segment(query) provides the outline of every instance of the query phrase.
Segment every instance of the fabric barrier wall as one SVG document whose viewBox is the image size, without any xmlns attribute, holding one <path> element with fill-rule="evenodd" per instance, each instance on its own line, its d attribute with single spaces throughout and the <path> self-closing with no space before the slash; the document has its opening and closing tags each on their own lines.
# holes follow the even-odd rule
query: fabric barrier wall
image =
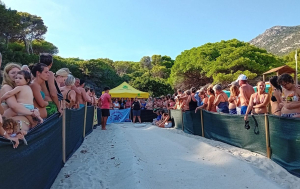
<svg viewBox="0 0 300 189">
<path fill-rule="evenodd" d="M 170 110 L 171 117 L 174 121 L 174 128 L 179 129 L 183 129 L 183 118 L 182 111 L 180 110 Z"/>
<path fill-rule="evenodd" d="M 85 135 L 86 136 L 90 134 L 93 130 L 93 126 L 94 112 L 94 108 L 93 106 L 89 106 L 87 107 L 86 120 Z"/>
<path fill-rule="evenodd" d="M 265 115 L 256 115 L 255 118 L 257 122 L 258 126 L 259 127 L 255 128 L 255 120 L 249 115 L 248 119 L 249 121 L 250 129 L 248 130 L 244 129 L 245 122 L 243 116 L 224 114 L 214 113 L 203 110 L 204 132 L 206 138 L 212 139 L 220 141 L 242 148 L 261 154 L 266 156 L 265 119 Z M 258 133 L 254 133 L 255 130 Z"/>
<path fill-rule="evenodd" d="M 0 167 L 1 171 L 0 178 L 1 188 L 50 188 L 57 176 L 63 166 L 62 155 L 62 118 L 57 115 L 59 114 L 55 114 L 50 117 L 42 124 L 37 126 L 29 132 L 26 139 L 29 145 L 25 146 L 21 140 L 18 149 L 13 149 L 11 144 L 8 140 L 0 139 Z"/>
<path fill-rule="evenodd" d="M 144 122 L 153 122 L 153 119 L 157 118 L 157 114 L 152 112 L 154 111 L 152 110 L 141 110 L 141 121 Z"/>
<path fill-rule="evenodd" d="M 85 109 L 83 106 L 81 109 L 77 110 L 66 109 L 66 159 L 69 159 L 73 154 L 81 145 L 84 139 L 83 136 L 84 115 Z"/>
<path fill-rule="evenodd" d="M 300 119 L 286 118 L 278 117 L 270 115 L 269 118 L 270 143 L 272 154 L 271 159 L 283 167 L 288 171 L 296 176 L 300 177 Z"/>
<path fill-rule="evenodd" d="M 191 134 L 202 136 L 201 120 L 201 116 L 199 112 L 199 110 L 196 114 L 194 111 L 187 111 L 183 113 L 183 118 L 184 132 Z"/>
</svg>

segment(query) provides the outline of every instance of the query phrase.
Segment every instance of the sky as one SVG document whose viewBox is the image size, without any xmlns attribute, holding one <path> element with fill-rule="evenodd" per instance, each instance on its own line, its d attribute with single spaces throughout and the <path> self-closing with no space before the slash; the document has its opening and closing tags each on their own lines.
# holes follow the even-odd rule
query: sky
<svg viewBox="0 0 300 189">
<path fill-rule="evenodd" d="M 267 29 L 276 26 L 294 26 L 299 25 L 299 14 L 300 0 L 294 0 L 178 0 L 58 0 L 2 0 L 6 6 L 21 12 L 25 12 L 42 17 L 48 30 L 44 38 L 59 48 L 59 56 L 66 58 L 73 57 L 85 59 L 108 58 L 115 61 L 138 61 L 144 56 L 151 56 L 155 54 L 170 56 L 173 60 L 184 51 L 211 42 L 216 42 L 235 38 L 239 40 L 247 42 L 261 34 Z"/>
</svg>

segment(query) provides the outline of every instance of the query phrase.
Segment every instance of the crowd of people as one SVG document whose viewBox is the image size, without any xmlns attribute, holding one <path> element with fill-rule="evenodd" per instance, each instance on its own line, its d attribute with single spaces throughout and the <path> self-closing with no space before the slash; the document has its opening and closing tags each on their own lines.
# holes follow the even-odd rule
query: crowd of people
<svg viewBox="0 0 300 189">
<path fill-rule="evenodd" d="M 68 68 L 62 68 L 56 71 L 55 73 L 50 70 L 53 64 L 53 58 L 51 54 L 45 54 L 40 55 L 39 63 L 36 63 L 28 66 L 12 63 L 8 63 L 3 70 L 3 80 L 0 92 L 1 101 L 0 112 L 0 135 L 15 142 L 13 147 L 17 148 L 20 139 L 26 140 L 24 136 L 27 132 L 45 119 L 58 112 L 61 116 L 66 108 L 76 109 L 84 106 L 86 102 L 90 105 L 97 105 L 97 98 L 93 89 L 85 88 L 85 81 L 74 77 Z M 2 60 L 0 56 L 0 66 Z"/>
<path fill-rule="evenodd" d="M 24 136 L 31 129 L 48 117 L 58 112 L 61 116 L 66 108 L 78 109 L 84 107 L 85 104 L 97 106 L 102 110 L 101 126 L 105 131 L 107 119 L 110 115 L 110 109 L 123 109 L 132 108 L 133 114 L 133 121 L 135 124 L 136 118 L 141 122 L 141 109 L 151 110 L 157 114 L 157 118 L 153 120 L 153 124 L 162 127 L 172 127 L 172 122 L 167 110 L 174 109 L 178 109 L 184 111 L 197 111 L 201 109 L 213 112 L 217 112 L 229 114 L 243 114 L 246 122 L 249 114 L 261 114 L 270 113 L 278 116 L 289 117 L 300 117 L 300 88 L 295 84 L 291 75 L 282 73 L 279 77 L 275 76 L 270 79 L 270 87 L 267 93 L 265 82 L 261 81 L 257 83 L 257 92 L 248 84 L 246 75 L 240 75 L 237 80 L 231 83 L 229 98 L 220 85 L 206 85 L 198 90 L 194 87 L 185 91 L 178 89 L 176 94 L 168 95 L 155 98 L 142 99 L 134 98 L 111 98 L 108 87 L 104 88 L 104 93 L 99 99 L 95 94 L 95 90 L 85 86 L 85 81 L 74 77 L 68 68 L 62 68 L 54 72 L 50 71 L 53 64 L 53 56 L 46 53 L 40 55 L 39 63 L 34 64 L 29 66 L 12 63 L 7 64 L 3 71 L 3 80 L 0 92 L 1 103 L 0 110 L 0 135 L 15 142 L 14 147 L 17 147 L 20 139 L 26 140 Z M 0 66 L 2 60 L 0 55 Z"/>
</svg>

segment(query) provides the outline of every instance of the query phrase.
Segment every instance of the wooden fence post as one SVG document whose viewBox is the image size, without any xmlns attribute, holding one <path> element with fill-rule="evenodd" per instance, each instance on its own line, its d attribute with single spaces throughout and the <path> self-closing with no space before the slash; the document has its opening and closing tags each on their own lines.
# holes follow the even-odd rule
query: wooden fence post
<svg viewBox="0 0 300 189">
<path fill-rule="evenodd" d="M 203 116 L 203 111 L 204 110 L 200 109 L 201 119 L 201 123 L 202 133 L 202 137 L 205 137 L 204 133 L 204 129 Z"/>
<path fill-rule="evenodd" d="M 270 144 L 269 125 L 268 116 L 269 115 L 265 114 L 265 126 L 266 142 L 267 156 L 270 160 L 271 156 L 271 151 Z"/>
<path fill-rule="evenodd" d="M 84 124 L 83 128 L 84 126 L 83 131 L 83 137 L 85 137 L 85 133 L 86 129 L 85 130 L 86 126 L 86 122 L 87 110 L 87 102 L 85 102 L 85 109 L 84 120 Z"/>
<path fill-rule="evenodd" d="M 62 120 L 62 158 L 64 164 L 66 161 L 66 110 L 65 108 L 63 113 Z"/>
</svg>

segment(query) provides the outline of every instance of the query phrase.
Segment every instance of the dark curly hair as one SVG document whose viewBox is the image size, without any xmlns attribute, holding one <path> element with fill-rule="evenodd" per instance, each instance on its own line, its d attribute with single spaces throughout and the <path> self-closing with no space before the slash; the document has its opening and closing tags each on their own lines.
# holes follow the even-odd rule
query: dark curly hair
<svg viewBox="0 0 300 189">
<path fill-rule="evenodd" d="M 292 76 L 288 74 L 284 74 L 280 75 L 278 79 L 278 83 L 281 85 L 284 81 L 286 83 L 290 83 L 294 84 L 294 81 Z"/>
</svg>

